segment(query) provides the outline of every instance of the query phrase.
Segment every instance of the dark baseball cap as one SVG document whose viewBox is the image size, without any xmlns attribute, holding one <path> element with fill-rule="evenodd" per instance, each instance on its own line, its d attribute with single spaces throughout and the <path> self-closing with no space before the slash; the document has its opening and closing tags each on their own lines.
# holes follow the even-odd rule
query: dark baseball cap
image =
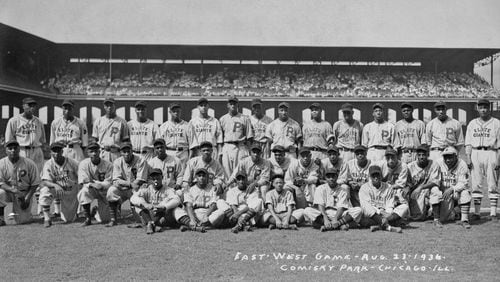
<svg viewBox="0 0 500 282">
<path fill-rule="evenodd" d="M 113 98 L 106 98 L 103 103 L 103 104 L 110 103 L 115 104 L 115 99 Z"/>
<path fill-rule="evenodd" d="M 354 152 L 358 152 L 361 151 L 366 152 L 367 150 L 367 148 L 365 146 L 359 145 L 354 148 Z"/>
<path fill-rule="evenodd" d="M 285 102 L 281 102 L 280 104 L 279 102 L 278 108 L 287 107 L 285 108 L 290 108 L 290 107 L 289 103 Z"/>
<path fill-rule="evenodd" d="M 434 108 L 435 108 L 442 106 L 447 107 L 446 103 L 443 101 L 439 101 L 434 104 Z"/>
<path fill-rule="evenodd" d="M 380 167 L 375 165 L 376 166 L 371 166 L 369 169 L 369 175 L 371 176 L 378 173 L 380 175 L 382 175 L 382 171 Z"/>
<path fill-rule="evenodd" d="M 385 152 L 385 156 L 391 155 L 396 156 L 398 155 L 396 150 L 395 150 L 392 148 L 388 148 Z"/>
<path fill-rule="evenodd" d="M 309 147 L 302 147 L 298 150 L 300 151 L 298 152 L 300 156 L 302 153 L 308 152 L 309 154 L 311 151 Z"/>
<path fill-rule="evenodd" d="M 236 96 L 232 96 L 228 98 L 228 102 L 232 102 L 239 103 L 239 101 L 237 97 Z"/>
<path fill-rule="evenodd" d="M 153 141 L 153 146 L 156 146 L 157 144 L 161 144 L 165 146 L 166 144 L 165 140 L 161 138 L 158 138 Z"/>
<path fill-rule="evenodd" d="M 37 104 L 36 100 L 30 97 L 26 97 L 28 98 L 24 98 L 22 101 L 23 104 L 33 104 L 31 103 Z"/>
<path fill-rule="evenodd" d="M 453 146 L 449 146 L 443 150 L 442 154 L 443 156 L 448 155 L 458 155 L 458 151 Z"/>
<path fill-rule="evenodd" d="M 195 171 L 195 175 L 198 175 L 200 173 L 208 174 L 208 170 L 204 168 L 199 168 Z"/>
<path fill-rule="evenodd" d="M 413 105 L 409 102 L 404 102 L 401 104 L 401 108 L 403 108 L 408 107 L 413 109 Z"/>
<path fill-rule="evenodd" d="M 241 170 L 239 171 L 238 171 L 235 177 L 236 178 L 240 177 L 238 176 L 244 176 L 242 177 L 247 178 L 247 176 L 245 172 L 246 171 Z"/>
<path fill-rule="evenodd" d="M 339 153 L 339 151 L 337 147 L 333 145 L 329 145 L 331 146 L 328 146 L 327 150 L 328 154 L 330 152 L 335 152 Z"/>
<path fill-rule="evenodd" d="M 489 106 L 490 105 L 490 101 L 486 99 L 479 99 L 477 103 L 477 105 L 485 105 Z"/>
<path fill-rule="evenodd" d="M 309 107 L 309 109 L 316 108 L 322 109 L 321 105 L 319 104 L 321 103 L 312 103 Z"/>
<path fill-rule="evenodd" d="M 346 103 L 342 105 L 341 108 L 342 111 L 347 111 L 352 112 L 354 107 L 353 106 L 353 105 L 349 103 Z"/>
<path fill-rule="evenodd" d="M 417 152 L 421 151 L 425 152 L 429 152 L 429 147 L 426 145 L 421 145 L 417 147 L 416 150 Z"/>
<path fill-rule="evenodd" d="M 372 107 L 373 110 L 377 109 L 375 108 L 385 109 L 384 105 L 381 103 L 375 103 Z"/>
<path fill-rule="evenodd" d="M 127 148 L 132 148 L 132 144 L 129 142 L 123 142 L 120 146 L 120 150 L 126 149 Z"/>
<path fill-rule="evenodd" d="M 149 173 L 149 176 L 155 175 L 162 174 L 162 170 L 158 168 L 153 168 L 155 169 L 151 169 Z"/>
<path fill-rule="evenodd" d="M 70 106 L 74 107 L 74 102 L 72 100 L 68 99 L 64 99 L 62 103 L 62 106 L 66 105 L 70 105 Z"/>
<path fill-rule="evenodd" d="M 179 108 L 180 108 L 180 104 L 176 102 L 174 102 L 170 104 L 169 107 L 170 109 Z"/>
<path fill-rule="evenodd" d="M 96 142 L 91 142 L 87 147 L 87 149 L 99 149 L 100 147 L 100 145 Z"/>
<path fill-rule="evenodd" d="M 5 147 L 14 146 L 18 146 L 19 148 L 19 143 L 15 140 L 9 140 L 11 141 L 7 141 L 5 144 Z"/>
<path fill-rule="evenodd" d="M 251 104 L 252 108 L 254 105 L 262 105 L 262 103 L 261 99 L 256 98 L 252 100 Z"/>
<path fill-rule="evenodd" d="M 325 175 L 325 176 L 331 174 L 333 174 L 338 175 L 339 173 L 339 172 L 335 167 L 331 167 L 327 169 L 326 168 Z"/>
<path fill-rule="evenodd" d="M 204 141 L 198 146 L 201 148 L 205 147 L 209 147 L 212 148 L 213 146 L 214 145 L 210 142 L 208 141 Z"/>
<path fill-rule="evenodd" d="M 65 147 L 62 143 L 58 142 L 55 142 L 51 144 L 50 147 L 51 150 L 57 149 L 61 149 Z"/>
<path fill-rule="evenodd" d="M 205 103 L 208 103 L 208 99 L 204 97 L 200 98 L 198 101 L 198 105 Z"/>
<path fill-rule="evenodd" d="M 256 150 L 262 151 L 262 149 L 260 145 L 258 144 L 253 144 L 250 148 L 251 151 Z"/>
<path fill-rule="evenodd" d="M 286 151 L 284 147 L 280 145 L 277 145 L 273 147 L 272 152 L 284 152 Z"/>
<path fill-rule="evenodd" d="M 145 101 L 144 101 L 140 100 L 142 101 L 137 101 L 135 104 L 135 106 L 136 108 L 140 106 L 145 107 L 147 106 Z"/>
</svg>

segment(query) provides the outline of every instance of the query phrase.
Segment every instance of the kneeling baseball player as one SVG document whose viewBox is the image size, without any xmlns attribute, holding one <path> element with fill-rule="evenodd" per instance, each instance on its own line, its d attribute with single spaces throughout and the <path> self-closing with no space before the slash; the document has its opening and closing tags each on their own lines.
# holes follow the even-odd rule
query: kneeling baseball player
<svg viewBox="0 0 500 282">
<path fill-rule="evenodd" d="M 349 202 L 349 190 L 342 187 L 337 183 L 339 173 L 336 168 L 330 167 L 325 172 L 326 183 L 317 187 L 314 197 L 313 207 L 307 207 L 304 212 L 305 216 L 309 218 L 314 228 L 320 229 L 321 232 L 332 230 L 348 230 L 350 223 L 355 222 L 359 223 L 362 215 L 362 211 L 360 207 L 352 207 Z"/>
</svg>

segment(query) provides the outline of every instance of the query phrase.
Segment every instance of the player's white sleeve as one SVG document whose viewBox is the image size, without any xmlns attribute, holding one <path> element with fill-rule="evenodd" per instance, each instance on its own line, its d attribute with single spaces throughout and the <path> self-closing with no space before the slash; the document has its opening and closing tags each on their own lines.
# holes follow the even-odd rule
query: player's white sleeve
<svg viewBox="0 0 500 282">
<path fill-rule="evenodd" d="M 54 121 L 52 121 L 50 129 L 50 141 L 49 145 L 55 142 L 56 138 L 55 133 L 57 129 L 56 126 L 55 121 L 56 123 L 55 119 Z"/>
<path fill-rule="evenodd" d="M 5 142 L 13 140 L 16 140 L 15 131 L 17 126 L 14 123 L 13 118 L 10 118 L 8 122 L 6 127 L 5 136 Z"/>
</svg>

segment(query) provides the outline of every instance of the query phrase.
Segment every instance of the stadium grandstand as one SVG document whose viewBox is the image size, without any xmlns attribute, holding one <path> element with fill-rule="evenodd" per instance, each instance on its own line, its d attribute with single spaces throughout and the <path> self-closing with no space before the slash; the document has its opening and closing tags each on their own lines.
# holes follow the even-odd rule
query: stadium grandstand
<svg viewBox="0 0 500 282">
<path fill-rule="evenodd" d="M 450 113 L 464 124 L 474 117 L 474 102 L 480 97 L 490 98 L 494 110 L 498 110 L 499 91 L 489 81 L 474 73 L 474 64 L 480 61 L 493 63 L 500 50 L 500 39 L 497 35 L 499 21 L 488 7 L 495 6 L 493 1 L 465 1 L 436 3 L 430 0 L 414 3 L 378 0 L 376 5 L 345 1 L 319 1 L 315 6 L 303 1 L 274 1 L 265 5 L 254 2 L 235 1 L 227 8 L 228 1 L 153 1 L 147 7 L 137 1 L 113 1 L 72 4 L 59 0 L 50 3 L 52 15 L 37 14 L 32 17 L 17 17 L 15 11 L 34 11 L 47 9 L 49 4 L 26 1 L 6 1 L 0 16 L 0 99 L 2 110 L 0 128 L 2 132 L 9 117 L 19 112 L 20 100 L 27 95 L 37 96 L 40 104 L 39 116 L 46 123 L 61 114 L 60 101 L 66 98 L 74 99 L 80 115 L 89 124 L 101 114 L 100 104 L 104 97 L 115 96 L 120 103 L 118 113 L 127 119 L 134 118 L 133 103 L 139 99 L 151 101 L 151 118 L 161 124 L 168 116 L 167 101 L 176 100 L 188 108 L 194 108 L 198 96 L 210 96 L 214 116 L 225 114 L 225 99 L 235 94 L 245 103 L 256 97 L 264 98 L 268 115 L 274 118 L 276 104 L 285 98 L 293 103 L 292 116 L 301 121 L 308 118 L 308 105 L 315 99 L 327 104 L 326 119 L 332 121 L 338 119 L 341 102 L 353 100 L 356 104 L 356 117 L 365 122 L 372 119 L 367 111 L 375 101 L 387 103 L 389 121 L 400 119 L 399 104 L 403 99 L 416 102 L 415 116 L 429 121 L 433 114 L 431 105 L 439 98 L 451 102 Z M 438 16 L 447 9 L 456 10 L 456 14 L 444 20 Z M 469 23 L 482 16 L 481 29 L 473 29 Z M 404 15 L 409 9 L 419 10 L 412 18 Z M 239 17 L 237 11 L 245 11 L 245 17 Z M 248 104 L 243 104 L 244 112 L 249 113 Z M 71 16 L 75 16 L 74 22 L 67 19 Z"/>
</svg>

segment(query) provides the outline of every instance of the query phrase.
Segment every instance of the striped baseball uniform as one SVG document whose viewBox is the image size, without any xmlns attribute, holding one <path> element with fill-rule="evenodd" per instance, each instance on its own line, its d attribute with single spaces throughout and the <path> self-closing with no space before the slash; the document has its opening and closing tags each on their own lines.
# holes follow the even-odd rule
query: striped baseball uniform
<svg viewBox="0 0 500 282">
<path fill-rule="evenodd" d="M 426 144 L 430 146 L 431 151 L 430 152 L 429 158 L 435 160 L 441 158 L 441 154 L 444 149 L 449 146 L 453 146 L 459 150 L 460 146 L 464 145 L 464 139 L 462 129 L 460 122 L 456 120 L 449 117 L 443 123 L 436 117 L 429 122 L 426 127 Z"/>
<path fill-rule="evenodd" d="M 303 146 L 311 148 L 311 152 L 313 160 L 317 158 L 322 159 L 327 157 L 326 150 L 328 146 L 328 138 L 333 136 L 332 125 L 328 122 L 324 120 L 318 122 L 314 120 L 311 120 L 306 122 L 303 126 L 302 130 L 303 138 Z"/>
<path fill-rule="evenodd" d="M 182 182 L 184 174 L 184 167 L 179 159 L 175 156 L 167 155 L 165 159 L 162 160 L 157 156 L 150 160 L 148 164 L 151 169 L 156 169 L 156 168 L 161 170 L 163 175 L 163 185 L 166 187 L 173 188 L 177 185 L 182 185 Z"/>
<path fill-rule="evenodd" d="M 410 215 L 413 220 L 426 220 L 430 206 L 440 203 L 442 199 L 442 194 L 439 189 L 441 180 L 441 175 L 439 166 L 435 161 L 429 160 L 427 166 L 422 168 L 418 165 L 418 161 L 414 161 L 408 164 L 408 182 L 410 189 L 410 193 L 414 191 L 417 187 L 431 183 L 436 184 L 429 189 L 422 190 L 416 197 L 410 197 L 409 201 Z"/>
<path fill-rule="evenodd" d="M 363 129 L 362 138 L 362 145 L 368 148 L 367 154 L 367 158 L 373 161 L 379 161 L 384 159 L 385 151 L 388 146 L 393 146 L 394 136 L 394 126 L 391 122 L 385 121 L 381 123 L 377 123 L 376 121 L 372 121 L 366 125 Z"/>
<path fill-rule="evenodd" d="M 309 166 L 305 167 L 303 166 L 301 160 L 293 159 L 290 164 L 284 178 L 285 185 L 285 189 L 290 189 L 291 191 L 295 190 L 296 202 L 297 208 L 301 209 L 307 207 L 308 203 L 312 205 L 314 198 L 314 194 L 319 175 L 319 166 L 314 163 L 314 161 L 310 162 Z M 301 178 L 305 180 L 305 183 L 300 187 L 294 186 L 294 180 L 297 178 Z"/>
<path fill-rule="evenodd" d="M 354 120 L 352 125 L 348 124 L 345 120 L 340 120 L 335 122 L 333 126 L 333 134 L 336 141 L 336 145 L 340 152 L 340 157 L 346 162 L 352 159 L 355 159 L 354 148 L 359 145 L 361 145 L 362 134 L 363 130 L 363 124 L 357 120 Z"/>
<path fill-rule="evenodd" d="M 282 145 L 287 151 L 287 156 L 291 157 L 296 158 L 296 150 L 299 142 L 302 137 L 301 127 L 300 127 L 299 123 L 289 117 L 285 123 L 279 119 L 276 119 L 270 123 L 266 129 L 265 135 L 268 140 L 272 142 L 271 146 L 271 150 L 277 145 Z"/>
<path fill-rule="evenodd" d="M 249 117 L 240 113 L 233 116 L 228 113 L 220 118 L 220 122 L 223 132 L 223 137 L 224 145 L 222 151 L 222 165 L 225 171 L 226 175 L 231 175 L 234 169 L 238 166 L 238 162 L 245 157 L 249 155 L 249 152 L 245 141 L 252 140 L 254 135 L 252 126 Z"/>
<path fill-rule="evenodd" d="M 361 186 L 359 193 L 360 202 L 364 217 L 370 218 L 377 213 L 384 211 L 390 214 L 395 213 L 402 218 L 406 217 L 409 211 L 408 204 L 401 204 L 397 205 L 397 202 L 395 198 L 395 191 L 387 183 L 381 182 L 380 188 L 376 188 L 370 181 Z"/>
<path fill-rule="evenodd" d="M 273 120 L 269 117 L 265 115 L 260 119 L 258 119 L 255 115 L 251 115 L 250 118 L 251 124 L 253 128 L 254 132 L 254 142 L 255 142 L 261 145 L 262 151 L 262 155 L 265 159 L 270 157 L 270 149 L 267 145 L 266 147 L 267 139 L 265 133 L 268 126 Z"/>
<path fill-rule="evenodd" d="M 163 123 L 160 127 L 160 132 L 161 136 L 165 141 L 167 149 L 167 154 L 172 155 L 180 159 L 182 165 L 186 165 L 189 158 L 189 151 L 190 145 L 195 141 L 191 138 L 194 138 L 193 130 L 192 125 L 184 120 L 182 120 L 178 123 L 170 120 Z M 211 144 L 216 145 L 216 142 Z"/>
<path fill-rule="evenodd" d="M 213 147 L 213 158 L 217 159 L 219 155 L 217 144 L 223 144 L 223 134 L 221 126 L 219 121 L 213 117 L 209 117 L 205 119 L 201 117 L 195 117 L 189 121 L 189 125 L 192 130 L 190 133 L 193 135 L 187 138 L 192 141 L 190 144 L 190 149 L 196 149 L 203 142 L 207 141 L 212 143 Z M 195 155 L 200 155 L 195 152 Z"/>
<path fill-rule="evenodd" d="M 92 137 L 97 138 L 98 142 L 101 147 L 101 158 L 102 158 L 110 162 L 112 162 L 120 156 L 119 151 L 119 147 L 122 141 L 129 138 L 129 132 L 127 122 L 123 118 L 116 116 L 113 118 L 109 118 L 105 116 L 102 116 L 95 120 L 93 126 Z"/>
<path fill-rule="evenodd" d="M 443 192 L 449 189 L 453 189 L 454 193 L 452 193 L 451 198 L 442 198 L 440 214 L 441 221 L 452 220 L 454 219 L 454 213 L 455 201 L 457 201 L 459 205 L 469 205 L 472 198 L 471 196 L 469 184 L 469 170 L 466 163 L 462 159 L 458 159 L 458 161 L 454 167 L 449 168 L 444 161 L 444 158 L 440 158 L 437 162 L 440 168 L 441 176 L 441 185 L 440 190 Z"/>
<path fill-rule="evenodd" d="M 61 118 L 56 119 L 51 123 L 50 138 L 50 144 L 57 142 L 59 142 L 67 146 L 63 149 L 63 155 L 72 159 L 78 162 L 82 161 L 84 158 L 82 147 L 87 147 L 88 143 L 88 134 L 87 125 L 82 120 L 77 117 L 73 117 L 73 120 L 68 120 L 64 119 L 64 117 L 59 117 Z"/>
<path fill-rule="evenodd" d="M 410 124 L 404 118 L 396 123 L 394 130 L 395 133 L 394 138 L 394 149 L 400 149 L 402 153 L 401 157 L 401 161 L 405 163 L 409 163 L 416 160 L 417 155 L 416 152 L 416 148 L 422 144 L 426 144 L 425 129 L 425 124 L 423 121 L 414 119 Z"/>
<path fill-rule="evenodd" d="M 192 185 L 193 181 L 196 181 L 195 176 L 195 171 L 199 168 L 205 168 L 209 172 L 209 176 L 210 182 L 214 185 L 220 184 L 224 184 L 226 180 L 226 175 L 225 177 L 224 171 L 220 163 L 214 159 L 211 160 L 211 162 L 207 163 L 204 162 L 201 156 L 192 158 L 188 162 L 184 174 L 183 179 L 183 183 L 187 183 L 188 185 Z"/>
<path fill-rule="evenodd" d="M 130 137 L 130 141 L 132 145 L 132 149 L 136 154 L 140 154 L 142 158 L 147 161 L 151 160 L 154 156 L 153 145 L 153 141 L 161 136 L 158 125 L 148 118 L 145 122 L 140 122 L 136 120 L 130 120 L 127 124 L 129 132 Z"/>
</svg>

